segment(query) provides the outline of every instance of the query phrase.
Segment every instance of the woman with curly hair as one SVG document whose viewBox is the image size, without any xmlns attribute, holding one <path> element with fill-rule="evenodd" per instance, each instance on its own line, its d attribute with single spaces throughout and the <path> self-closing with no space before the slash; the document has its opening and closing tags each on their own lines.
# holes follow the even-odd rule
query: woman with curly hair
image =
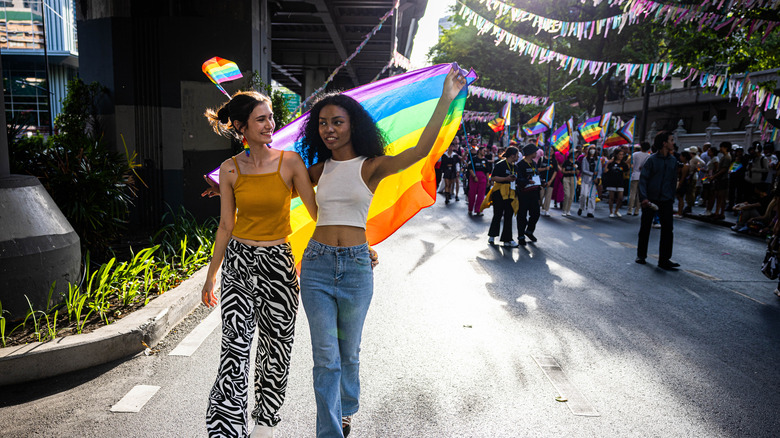
<svg viewBox="0 0 780 438">
<path fill-rule="evenodd" d="M 314 233 L 303 255 L 301 266 L 301 296 L 310 326 L 313 360 L 313 382 L 317 411 L 316 431 L 318 437 L 340 437 L 349 434 L 352 417 L 359 409 L 359 353 L 363 326 L 373 293 L 373 278 L 365 229 L 370 204 L 374 193 L 382 179 L 405 169 L 428 155 L 442 126 L 450 105 L 467 81 L 454 69 L 447 74 L 440 99 L 416 146 L 393 156 L 385 155 L 385 138 L 371 116 L 357 101 L 343 94 L 327 94 L 312 107 L 301 133 L 301 151 L 308 162 L 311 181 L 317 184 L 318 219 Z"/>
<path fill-rule="evenodd" d="M 213 255 L 202 291 L 202 302 L 209 307 L 216 306 L 217 299 L 214 293 L 217 271 L 222 266 L 221 296 L 222 335 L 220 361 L 217 378 L 209 395 L 206 426 L 209 436 L 248 437 L 247 415 L 248 381 L 250 353 L 255 329 L 259 330 L 255 369 L 254 393 L 256 401 L 252 416 L 256 424 L 251 437 L 273 437 L 273 428 L 280 421 L 278 411 L 284 400 L 298 304 L 299 287 L 293 255 L 287 237 L 291 233 L 290 208 L 292 190 L 296 190 L 312 217 L 317 217 L 313 188 L 302 160 L 296 153 L 279 151 L 268 147 L 275 127 L 270 98 L 256 92 L 240 92 L 217 110 L 207 110 L 206 115 L 216 133 L 242 140 L 249 152 L 242 152 L 222 163 L 219 170 L 220 221 L 216 236 Z"/>
</svg>

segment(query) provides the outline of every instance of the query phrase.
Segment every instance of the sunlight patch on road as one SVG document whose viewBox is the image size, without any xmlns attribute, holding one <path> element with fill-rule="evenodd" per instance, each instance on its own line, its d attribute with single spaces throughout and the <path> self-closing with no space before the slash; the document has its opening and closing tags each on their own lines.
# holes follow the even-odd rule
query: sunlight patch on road
<svg viewBox="0 0 780 438">
<path fill-rule="evenodd" d="M 570 287 L 574 287 L 583 286 L 585 283 L 585 277 L 549 259 L 546 260 L 546 264 L 552 274 L 561 278 L 561 283 L 563 283 Z"/>
<path fill-rule="evenodd" d="M 572 241 L 576 242 L 584 238 L 579 234 L 575 232 L 571 231 Z"/>
<path fill-rule="evenodd" d="M 529 311 L 535 311 L 538 307 L 537 298 L 526 294 L 524 294 L 516 299 L 516 302 L 524 304 Z"/>
</svg>

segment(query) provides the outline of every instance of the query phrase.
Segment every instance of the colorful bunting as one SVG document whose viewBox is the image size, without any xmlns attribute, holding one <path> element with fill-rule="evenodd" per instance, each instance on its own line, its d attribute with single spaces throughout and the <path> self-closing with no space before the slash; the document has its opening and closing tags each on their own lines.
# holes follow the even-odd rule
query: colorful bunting
<svg viewBox="0 0 780 438">
<path fill-rule="evenodd" d="M 542 97 L 518 94 L 503 91 L 499 91 L 475 86 L 470 86 L 468 90 L 470 96 L 471 95 L 496 101 L 508 101 L 514 104 L 523 105 L 544 105 L 548 102 L 548 97 Z"/>
<path fill-rule="evenodd" d="M 748 37 L 758 34 L 757 30 L 764 27 L 764 39 L 780 22 L 775 21 L 745 18 L 733 13 L 727 14 L 723 11 L 715 12 L 707 11 L 711 8 L 699 5 L 676 5 L 648 0 L 609 0 L 611 6 L 622 5 L 624 13 L 596 20 L 581 22 L 564 21 L 544 17 L 521 9 L 499 0 L 478 0 L 491 11 L 495 11 L 497 18 L 508 16 L 513 22 L 528 22 L 537 29 L 536 34 L 543 31 L 553 34 L 558 34 L 554 37 L 575 37 L 579 40 L 584 38 L 589 39 L 602 34 L 606 38 L 611 30 L 620 33 L 626 25 L 634 25 L 647 19 L 664 25 L 671 24 L 677 25 L 682 22 L 698 22 L 700 32 L 705 26 L 717 30 L 731 24 L 729 34 L 737 27 L 741 26 L 749 30 Z M 726 11 L 734 11 L 730 8 Z"/>
<path fill-rule="evenodd" d="M 358 100 L 367 110 L 388 139 L 387 153 L 392 156 L 416 145 L 438 102 L 446 74 L 450 71 L 452 64 L 442 64 L 387 78 L 350 90 L 343 93 Z M 374 244 L 381 242 L 422 209 L 434 203 L 436 194 L 435 163 L 449 146 L 458 130 L 468 91 L 464 88 L 450 107 L 444 123 L 429 155 L 403 171 L 385 178 L 376 189 L 369 211 L 366 232 L 369 243 Z M 291 202 L 291 223 L 293 231 L 290 238 L 296 260 L 299 261 L 315 226 L 298 197 Z M 284 150 L 295 150 L 300 129 L 306 118 L 305 114 L 273 134 L 272 148 Z M 207 175 L 218 183 L 218 168 Z M 473 70 L 467 75 L 467 82 L 471 83 L 477 78 Z"/>
</svg>

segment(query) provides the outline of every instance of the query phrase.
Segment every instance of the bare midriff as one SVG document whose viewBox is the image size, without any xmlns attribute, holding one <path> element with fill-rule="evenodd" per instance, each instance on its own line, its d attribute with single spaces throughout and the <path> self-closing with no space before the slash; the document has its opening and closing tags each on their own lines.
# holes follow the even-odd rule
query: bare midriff
<svg viewBox="0 0 780 438">
<path fill-rule="evenodd" d="M 267 247 L 279 245 L 288 242 L 288 238 L 287 237 L 271 241 L 259 241 L 247 239 L 239 238 L 235 236 L 232 236 L 232 239 L 244 244 L 251 246 L 263 247 Z"/>
<path fill-rule="evenodd" d="M 365 229 L 358 227 L 342 225 L 329 225 L 325 226 L 317 226 L 312 237 L 313 240 L 326 245 L 338 247 L 348 247 L 361 245 L 367 242 Z"/>
</svg>

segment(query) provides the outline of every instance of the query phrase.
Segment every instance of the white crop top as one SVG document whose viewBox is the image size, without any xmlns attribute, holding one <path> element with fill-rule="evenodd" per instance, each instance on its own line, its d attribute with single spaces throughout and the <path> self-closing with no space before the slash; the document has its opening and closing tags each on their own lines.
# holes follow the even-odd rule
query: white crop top
<svg viewBox="0 0 780 438">
<path fill-rule="evenodd" d="M 369 207 L 373 198 L 373 194 L 363 180 L 361 173 L 362 166 L 367 158 L 363 156 L 344 161 L 336 161 L 329 159 L 325 161 L 323 171 L 318 183 L 316 194 L 318 209 L 317 226 L 334 225 L 342 225 L 353 226 L 365 229 L 367 220 Z"/>
</svg>

